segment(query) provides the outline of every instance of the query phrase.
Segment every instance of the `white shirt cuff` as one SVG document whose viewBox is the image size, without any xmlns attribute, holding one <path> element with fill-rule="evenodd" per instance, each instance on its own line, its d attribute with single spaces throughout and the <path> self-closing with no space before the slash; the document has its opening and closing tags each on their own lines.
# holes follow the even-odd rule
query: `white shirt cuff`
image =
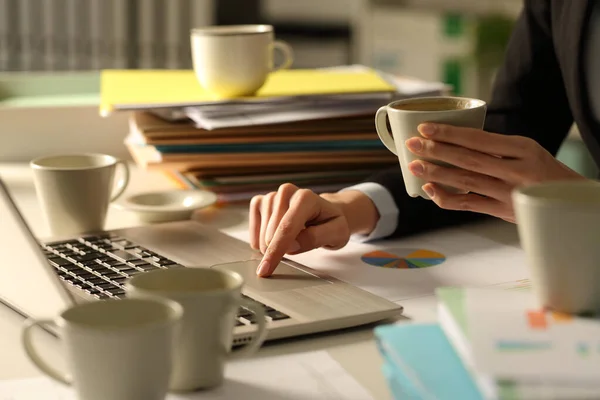
<svg viewBox="0 0 600 400">
<path fill-rule="evenodd" d="M 356 190 L 361 192 L 368 196 L 373 202 L 376 207 L 380 217 L 373 231 L 368 235 L 354 234 L 350 239 L 354 241 L 365 242 L 390 236 L 397 229 L 399 211 L 390 192 L 383 186 L 377 183 L 371 182 L 366 182 L 342 189 L 341 191 Z"/>
</svg>

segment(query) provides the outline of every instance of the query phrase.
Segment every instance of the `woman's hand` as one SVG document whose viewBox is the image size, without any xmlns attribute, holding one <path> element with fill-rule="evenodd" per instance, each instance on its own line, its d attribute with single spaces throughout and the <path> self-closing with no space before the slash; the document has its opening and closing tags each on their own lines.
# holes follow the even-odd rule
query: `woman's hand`
<svg viewBox="0 0 600 400">
<path fill-rule="evenodd" d="M 339 193 L 318 195 L 310 190 L 299 188 L 291 184 L 284 184 L 275 192 L 254 197 L 251 201 L 249 218 L 250 224 L 250 245 L 255 249 L 259 249 L 264 255 L 256 274 L 265 277 L 271 275 L 285 254 L 296 254 L 321 247 L 334 250 L 344 247 L 353 233 L 370 233 L 374 228 L 379 218 L 376 207 L 368 197 L 361 192 L 351 190 Z"/>
<path fill-rule="evenodd" d="M 578 179 L 584 178 L 557 160 L 534 140 L 526 137 L 495 134 L 476 129 L 429 123 L 419 125 L 419 131 L 423 138 L 411 138 L 404 143 L 410 151 L 420 157 L 446 162 L 459 168 L 444 167 L 429 162 L 417 160 L 410 163 L 409 168 L 412 173 L 428 182 L 422 188 L 437 205 L 444 209 L 472 211 L 492 215 L 514 223 L 515 220 L 511 197 L 512 190 L 518 186 L 548 181 Z M 468 194 L 452 194 L 444 190 L 438 183 L 464 190 Z"/>
</svg>

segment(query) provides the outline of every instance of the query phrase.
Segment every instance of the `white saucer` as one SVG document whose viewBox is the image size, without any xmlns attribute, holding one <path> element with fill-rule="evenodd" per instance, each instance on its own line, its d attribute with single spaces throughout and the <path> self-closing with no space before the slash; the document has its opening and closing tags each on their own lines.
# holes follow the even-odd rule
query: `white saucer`
<svg viewBox="0 0 600 400">
<path fill-rule="evenodd" d="M 170 190 L 163 191 L 140 193 L 123 198 L 112 204 L 113 207 L 135 213 L 140 220 L 146 222 L 161 222 L 182 220 L 189 219 L 194 211 L 214 204 L 217 200 L 216 194 L 207 191 L 197 190 Z"/>
</svg>

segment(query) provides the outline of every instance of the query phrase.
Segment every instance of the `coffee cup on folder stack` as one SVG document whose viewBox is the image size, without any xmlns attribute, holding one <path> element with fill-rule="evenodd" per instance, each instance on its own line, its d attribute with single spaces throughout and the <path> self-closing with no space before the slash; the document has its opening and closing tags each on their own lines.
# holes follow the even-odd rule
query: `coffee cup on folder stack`
<svg viewBox="0 0 600 400">
<path fill-rule="evenodd" d="M 214 26 L 191 29 L 191 47 L 194 71 L 201 86 L 219 98 L 229 98 L 252 95 L 263 86 L 270 72 L 291 67 L 293 60 L 293 51 L 289 44 L 274 39 L 274 28 L 270 25 L 228 25 L 224 26 Z M 273 60 L 275 50 L 279 50 L 283 55 L 284 61 L 275 67 Z"/>
</svg>

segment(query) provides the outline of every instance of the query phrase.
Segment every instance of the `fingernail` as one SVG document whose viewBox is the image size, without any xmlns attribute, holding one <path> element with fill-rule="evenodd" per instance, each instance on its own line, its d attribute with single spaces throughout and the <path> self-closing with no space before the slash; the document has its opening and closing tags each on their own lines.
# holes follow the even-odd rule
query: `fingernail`
<svg viewBox="0 0 600 400">
<path fill-rule="evenodd" d="M 423 135 L 428 137 L 434 135 L 436 131 L 436 126 L 433 124 L 425 123 L 427 124 L 420 124 L 418 128 L 419 132 Z"/>
<path fill-rule="evenodd" d="M 435 196 L 435 192 L 431 186 L 423 185 L 422 188 L 429 197 L 432 198 Z"/>
<path fill-rule="evenodd" d="M 288 253 L 292 253 L 297 251 L 300 250 L 300 244 L 296 241 L 295 241 L 289 246 Z"/>
<path fill-rule="evenodd" d="M 409 168 L 412 173 L 416 176 L 420 176 L 424 173 L 424 169 L 423 165 L 419 162 L 414 162 L 409 164 Z"/>
<path fill-rule="evenodd" d="M 421 140 L 417 138 L 413 138 L 409 139 L 405 142 L 408 148 L 413 151 L 418 152 L 422 150 L 423 145 Z"/>
<path fill-rule="evenodd" d="M 263 276 L 268 273 L 269 269 L 269 262 L 265 260 L 262 260 L 257 269 L 256 274 L 260 276 Z"/>
</svg>

